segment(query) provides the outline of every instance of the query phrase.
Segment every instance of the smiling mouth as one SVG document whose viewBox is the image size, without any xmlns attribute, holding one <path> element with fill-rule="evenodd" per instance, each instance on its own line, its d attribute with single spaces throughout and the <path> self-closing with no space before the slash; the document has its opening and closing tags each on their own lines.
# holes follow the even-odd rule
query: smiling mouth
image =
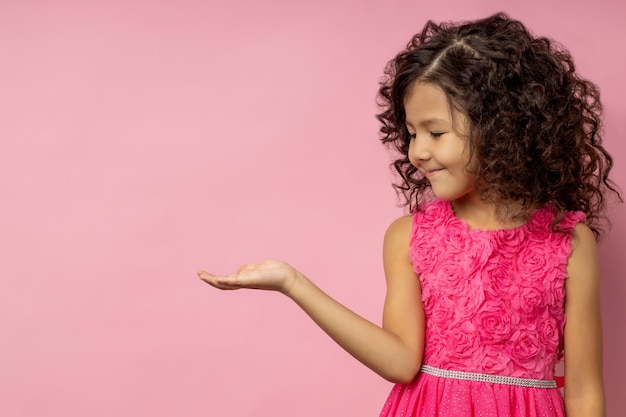
<svg viewBox="0 0 626 417">
<path fill-rule="evenodd" d="M 444 170 L 444 168 L 438 168 L 440 169 L 428 170 L 422 171 L 422 172 L 425 177 L 430 178 L 434 176 L 438 173 Z"/>
</svg>

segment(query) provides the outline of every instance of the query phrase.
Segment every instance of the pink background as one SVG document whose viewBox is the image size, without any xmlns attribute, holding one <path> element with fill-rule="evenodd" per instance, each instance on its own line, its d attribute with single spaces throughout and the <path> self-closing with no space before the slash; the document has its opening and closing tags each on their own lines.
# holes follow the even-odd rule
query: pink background
<svg viewBox="0 0 626 417">
<path fill-rule="evenodd" d="M 391 386 L 336 347 L 293 303 L 275 294 L 246 292 L 220 293 L 195 278 L 197 268 L 229 273 L 241 263 L 272 257 L 289 260 L 340 301 L 375 322 L 380 322 L 384 285 L 380 258 L 382 236 L 389 221 L 402 214 L 390 185 L 389 157 L 377 138 L 375 95 L 383 66 L 429 18 L 440 20 L 474 19 L 502 10 L 526 22 L 535 32 L 557 38 L 574 53 L 580 72 L 601 85 L 606 109 L 606 146 L 615 158 L 614 180 L 626 187 L 624 131 L 626 7 L 622 0 L 599 0 L 583 6 L 569 0 L 510 2 L 487 0 L 435 2 L 395 1 L 162 0 L 158 1 L 0 1 L 0 337 L 0 416 L 376 416 Z M 626 408 L 624 393 L 624 352 L 626 212 L 622 205 L 613 209 L 614 230 L 601 247 L 605 333 L 605 362 L 609 415 L 616 415 Z"/>
</svg>

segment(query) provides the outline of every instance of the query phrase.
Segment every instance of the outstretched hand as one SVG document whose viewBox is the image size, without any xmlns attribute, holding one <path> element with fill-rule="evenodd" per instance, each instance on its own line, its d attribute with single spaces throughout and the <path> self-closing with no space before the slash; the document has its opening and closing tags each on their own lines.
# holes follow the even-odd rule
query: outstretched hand
<svg viewBox="0 0 626 417">
<path fill-rule="evenodd" d="M 223 290 L 231 290 L 243 288 L 257 289 L 277 291 L 287 293 L 289 289 L 293 284 L 300 273 L 296 269 L 284 262 L 275 260 L 268 260 L 263 262 L 248 264 L 241 266 L 235 274 L 223 275 L 215 275 L 202 270 L 198 272 L 199 278 L 214 287 Z"/>
</svg>

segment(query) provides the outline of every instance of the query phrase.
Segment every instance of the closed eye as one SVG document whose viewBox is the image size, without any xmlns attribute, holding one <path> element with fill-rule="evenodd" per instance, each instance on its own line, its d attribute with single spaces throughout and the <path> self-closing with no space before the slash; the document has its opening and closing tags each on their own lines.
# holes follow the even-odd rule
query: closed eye
<svg viewBox="0 0 626 417">
<path fill-rule="evenodd" d="M 412 140 L 416 138 L 416 133 L 411 133 L 409 131 L 407 135 L 409 140 Z"/>
<path fill-rule="evenodd" d="M 435 138 L 435 139 L 440 137 L 446 132 L 430 132 L 431 137 Z"/>
</svg>

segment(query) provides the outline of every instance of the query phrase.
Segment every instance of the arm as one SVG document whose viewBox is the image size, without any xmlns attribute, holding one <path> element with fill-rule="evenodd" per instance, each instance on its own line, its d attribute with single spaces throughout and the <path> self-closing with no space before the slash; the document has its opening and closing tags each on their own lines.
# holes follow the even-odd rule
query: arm
<svg viewBox="0 0 626 417">
<path fill-rule="evenodd" d="M 602 339 L 599 292 L 599 269 L 597 251 L 593 234 L 585 224 L 578 224 L 574 230 L 573 249 L 567 265 L 566 295 L 565 306 L 566 315 L 565 338 L 565 394 L 566 416 L 571 417 L 581 416 L 588 417 L 605 417 L 605 410 L 602 368 Z"/>
<path fill-rule="evenodd" d="M 394 382 L 408 383 L 414 378 L 420 367 L 423 348 L 424 324 L 419 285 L 408 257 L 408 246 L 411 223 L 410 217 L 403 217 L 391 224 L 385 236 L 383 255 L 387 286 L 382 328 L 372 323 L 351 311 L 326 294 L 303 275 L 288 265 L 278 261 L 268 261 L 244 266 L 235 274 L 227 276 L 216 276 L 202 271 L 198 274 L 202 280 L 217 288 L 224 289 L 253 288 L 280 291 L 289 297 L 297 304 L 335 341 L 350 354 L 387 380 Z"/>
</svg>

